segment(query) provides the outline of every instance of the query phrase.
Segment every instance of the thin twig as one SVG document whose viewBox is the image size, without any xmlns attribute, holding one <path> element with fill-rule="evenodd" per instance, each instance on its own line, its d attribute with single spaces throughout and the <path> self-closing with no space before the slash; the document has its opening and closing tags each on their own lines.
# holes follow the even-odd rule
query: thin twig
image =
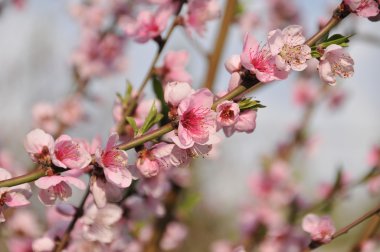
<svg viewBox="0 0 380 252">
<path fill-rule="evenodd" d="M 78 207 L 74 216 L 62 237 L 58 243 L 56 245 L 53 251 L 56 252 L 60 252 L 65 248 L 68 243 L 70 239 L 71 231 L 74 229 L 75 225 L 79 218 L 83 216 L 84 210 L 84 208 L 83 210 L 86 201 L 90 193 L 90 192 L 89 185 L 85 193 L 79 206 Z"/>
<path fill-rule="evenodd" d="M 380 213 L 380 205 L 367 212 L 363 215 L 349 224 L 340 229 L 337 232 L 336 231 L 332 237 L 331 241 L 347 233 L 353 228 L 375 215 Z M 321 243 L 319 244 L 312 243 L 311 248 L 309 244 L 309 248 L 312 250 L 324 245 L 324 244 Z"/>
</svg>

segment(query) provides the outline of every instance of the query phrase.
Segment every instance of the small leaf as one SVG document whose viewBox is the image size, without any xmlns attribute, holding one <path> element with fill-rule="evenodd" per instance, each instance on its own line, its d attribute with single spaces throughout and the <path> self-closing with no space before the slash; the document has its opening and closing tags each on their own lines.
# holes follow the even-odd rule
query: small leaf
<svg viewBox="0 0 380 252">
<path fill-rule="evenodd" d="M 131 127 L 133 128 L 135 136 L 137 134 L 138 130 L 138 129 L 135 119 L 132 117 L 126 117 L 126 120 Z"/>
<path fill-rule="evenodd" d="M 238 102 L 238 103 L 240 110 L 254 109 L 255 110 L 259 108 L 264 108 L 267 107 L 263 105 L 259 102 L 261 101 L 254 100 L 251 100 L 251 98 L 247 98 Z"/>
<path fill-rule="evenodd" d="M 168 122 L 169 122 L 168 115 L 169 109 L 168 105 L 165 101 L 164 98 L 164 92 L 163 87 L 161 82 L 158 78 L 157 76 L 153 76 L 153 87 L 156 97 L 161 103 L 161 111 L 163 115 L 162 125 Z"/>
<path fill-rule="evenodd" d="M 145 133 L 152 127 L 157 123 L 163 118 L 163 115 L 160 113 L 158 113 L 157 109 L 154 102 L 153 102 L 152 106 L 146 118 L 142 127 L 140 128 L 139 133 L 139 134 L 143 134 Z"/>
</svg>

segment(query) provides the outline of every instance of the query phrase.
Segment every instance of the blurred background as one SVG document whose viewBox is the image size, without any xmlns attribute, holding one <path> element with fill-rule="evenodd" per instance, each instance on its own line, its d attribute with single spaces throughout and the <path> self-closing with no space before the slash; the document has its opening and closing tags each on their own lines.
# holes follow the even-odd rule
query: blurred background
<svg viewBox="0 0 380 252">
<path fill-rule="evenodd" d="M 23 148 L 24 137 L 32 128 L 31 107 L 38 101 L 56 102 L 73 89 L 73 79 L 71 75 L 70 56 L 79 43 L 79 26 L 68 10 L 73 1 L 28 0 L 22 9 L 4 8 L 0 15 L 0 118 L 1 122 L 0 147 L 12 153 L 20 163 L 28 165 L 29 160 Z M 355 73 L 352 78 L 338 81 L 338 88 L 344 90 L 347 98 L 341 108 L 331 111 L 325 102 L 318 105 L 310 123 L 310 130 L 315 140 L 314 150 L 310 153 L 300 152 L 295 157 L 295 167 L 300 174 L 299 178 L 304 194 L 314 199 L 316 189 L 322 181 L 333 183 L 338 168 L 343 167 L 352 179 L 361 176 L 368 171 L 367 156 L 373 145 L 380 142 L 380 89 L 379 76 L 380 40 L 379 25 L 350 15 L 334 32 L 348 35 L 354 32 L 348 50 L 355 63 Z M 258 112 L 256 131 L 252 134 L 240 133 L 224 140 L 210 159 L 197 159 L 191 169 L 194 173 L 194 183 L 191 190 L 197 195 L 198 205 L 191 215 L 190 227 L 207 232 L 208 237 L 204 237 L 203 232 L 194 233 L 188 242 L 192 248 L 185 251 L 202 251 L 212 240 L 235 237 L 237 230 L 236 219 L 243 204 L 253 200 L 248 188 L 248 179 L 252 173 L 259 170 L 264 155 L 271 155 L 280 143 L 286 140 L 301 118 L 302 109 L 294 105 L 292 98 L 296 76 L 295 72 L 286 80 L 272 83 L 250 95 L 266 106 Z M 105 140 L 113 124 L 112 111 L 116 92 L 124 92 L 126 80 L 130 81 L 136 88 L 144 77 L 156 50 L 154 42 L 139 44 L 130 41 L 125 51 L 127 65 L 125 70 L 111 76 L 92 80 L 88 94 L 90 98 L 85 103 L 86 120 L 68 131 L 71 136 L 91 139 L 98 134 Z M 200 87 L 207 67 L 205 59 L 196 49 L 182 29 L 178 27 L 165 50 L 177 50 L 184 49 L 190 51 L 190 61 L 186 70 L 192 75 L 194 87 Z M 321 19 L 330 17 L 332 8 L 338 5 L 339 1 L 327 0 L 303 1 L 295 0 L 300 12 L 300 21 L 304 25 L 307 37 L 315 32 Z M 366 188 L 359 187 L 352 192 L 347 200 L 338 205 L 333 215 L 337 227 L 341 226 L 379 202 L 367 196 Z M 218 70 L 215 91 L 226 90 L 230 76 L 222 64 L 230 55 L 241 53 L 243 36 L 240 26 L 236 25 L 231 28 Z M 268 18 L 268 7 L 265 1 L 247 1 L 248 9 L 260 18 L 260 24 L 252 28 L 252 32 L 258 40 L 264 42 L 271 23 Z M 192 38 L 208 50 L 212 50 L 212 43 L 219 25 L 219 19 L 210 23 L 204 38 L 194 34 Z M 325 247 L 320 251 L 334 251 L 333 246 L 342 245 L 338 242 Z M 148 86 L 146 96 L 152 96 L 152 89 Z M 199 248 L 192 243 L 192 239 L 199 241 Z M 352 233 L 360 232 L 360 227 Z"/>
</svg>

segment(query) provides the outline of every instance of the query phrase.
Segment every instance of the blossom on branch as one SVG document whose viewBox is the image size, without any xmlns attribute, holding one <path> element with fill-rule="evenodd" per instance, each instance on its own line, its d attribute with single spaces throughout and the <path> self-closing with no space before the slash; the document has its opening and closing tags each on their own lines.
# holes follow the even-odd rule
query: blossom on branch
<svg viewBox="0 0 380 252">
<path fill-rule="evenodd" d="M 17 186 L 11 187 L 4 187 L 0 188 L 0 223 L 5 221 L 5 218 L 3 213 L 6 208 L 10 207 L 19 207 L 24 206 L 30 204 L 28 198 L 30 198 L 31 194 L 31 189 L 29 185 L 30 184 L 25 183 Z M 12 178 L 11 174 L 6 170 L 2 168 L 0 168 L 0 181 Z"/>
<path fill-rule="evenodd" d="M 279 29 L 269 32 L 268 38 L 268 42 L 270 50 L 272 54 L 275 58 L 276 65 L 280 70 L 288 72 L 290 71 L 290 69 L 297 71 L 303 71 L 307 66 L 306 61 L 311 58 L 311 50 L 309 46 L 304 44 L 306 40 L 302 33 L 303 28 L 298 25 L 290 25 L 281 31 Z"/>
<path fill-rule="evenodd" d="M 344 0 L 344 3 L 348 5 L 352 11 L 353 12 L 359 16 L 368 18 L 369 17 L 373 17 L 378 15 L 379 13 L 379 2 L 375 0 Z"/>
<path fill-rule="evenodd" d="M 338 45 L 332 44 L 325 49 L 324 53 L 320 59 L 319 66 L 318 68 L 321 79 L 330 85 L 335 85 L 336 81 L 335 76 L 339 76 L 345 78 L 351 77 L 354 72 L 354 67 L 353 69 L 354 62 L 348 53 L 346 53 L 342 47 Z"/>
<path fill-rule="evenodd" d="M 241 65 L 247 70 L 255 74 L 257 79 L 262 82 L 269 82 L 274 80 L 285 79 L 287 76 L 287 72 L 279 70 L 276 66 L 275 59 L 271 54 L 269 47 L 266 45 L 260 48 L 259 44 L 253 36 L 249 34 L 246 34 L 244 41 L 243 51 L 240 56 L 241 58 Z"/>
<path fill-rule="evenodd" d="M 317 215 L 313 214 L 308 214 L 303 218 L 302 227 L 304 231 L 308 232 L 311 236 L 312 241 L 319 243 L 326 243 L 330 242 L 336 230 L 332 222 L 331 218 L 327 216 L 319 217 Z"/>
</svg>

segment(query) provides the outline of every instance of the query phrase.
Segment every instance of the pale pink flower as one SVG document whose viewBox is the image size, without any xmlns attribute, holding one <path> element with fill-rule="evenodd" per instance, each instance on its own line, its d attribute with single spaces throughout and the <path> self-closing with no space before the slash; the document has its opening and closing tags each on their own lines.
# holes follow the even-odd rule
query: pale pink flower
<svg viewBox="0 0 380 252">
<path fill-rule="evenodd" d="M 240 109 L 238 104 L 232 101 L 224 101 L 218 105 L 216 109 L 217 115 L 217 122 L 219 127 L 223 127 L 230 126 L 234 125 L 237 121 L 238 117 L 239 117 Z"/>
<path fill-rule="evenodd" d="M 250 71 L 255 74 L 258 80 L 264 82 L 269 82 L 274 80 L 285 79 L 287 75 L 286 71 L 282 71 L 278 70 L 275 64 L 274 58 L 271 54 L 267 45 L 260 49 L 259 45 L 253 36 L 247 33 L 245 37 L 244 42 L 243 51 L 240 56 L 241 58 L 241 63 L 244 68 Z"/>
<path fill-rule="evenodd" d="M 166 250 L 172 250 L 178 248 L 187 236 L 188 232 L 188 231 L 187 227 L 183 224 L 178 222 L 172 222 L 167 225 L 167 226 L 164 234 L 160 243 L 160 245 L 161 249 Z"/>
<path fill-rule="evenodd" d="M 72 188 L 68 185 L 72 185 L 83 191 L 86 187 L 85 183 L 81 180 L 77 178 L 68 176 L 62 176 L 54 175 L 52 176 L 48 176 L 40 178 L 35 181 L 35 185 L 41 189 L 39 193 L 39 199 L 46 205 L 53 205 L 58 198 L 66 201 L 72 194 Z"/>
<path fill-rule="evenodd" d="M 165 213 L 165 208 L 162 204 L 160 200 L 155 199 L 151 197 L 143 196 L 139 196 L 133 195 L 129 197 L 124 201 L 124 206 L 128 209 L 129 217 L 133 220 L 143 220 L 148 218 L 152 216 L 163 216 Z"/>
<path fill-rule="evenodd" d="M 259 17 L 256 13 L 248 11 L 245 11 L 239 18 L 238 23 L 239 21 L 239 24 L 242 34 L 250 33 L 255 28 L 259 25 L 260 21 Z"/>
<path fill-rule="evenodd" d="M 185 82 L 171 82 L 166 85 L 164 92 L 164 98 L 168 105 L 177 108 L 180 103 L 183 100 L 187 97 L 194 93 L 194 91 L 189 83 Z"/>
<path fill-rule="evenodd" d="M 103 168 L 104 174 L 108 182 L 112 183 L 117 186 L 121 188 L 125 188 L 131 185 L 132 180 L 132 176 L 128 169 L 127 170 L 127 165 L 128 157 L 126 152 L 122 150 L 115 149 L 114 147 L 118 140 L 118 135 L 115 133 L 109 137 L 106 147 L 103 151 L 97 150 L 96 154 L 96 158 L 99 165 Z"/>
<path fill-rule="evenodd" d="M 87 167 L 90 163 L 92 159 L 90 155 L 80 143 L 73 140 L 70 136 L 66 135 L 61 135 L 55 142 L 54 155 L 52 159 L 53 163 L 58 166 L 64 168 L 77 169 L 81 169 Z"/>
<path fill-rule="evenodd" d="M 380 166 L 380 145 L 374 145 L 368 155 L 367 160 L 369 166 L 371 167 Z"/>
<path fill-rule="evenodd" d="M 329 93 L 328 100 L 328 105 L 330 109 L 335 110 L 339 108 L 343 105 L 347 98 L 347 92 L 341 88 L 335 88 Z"/>
<path fill-rule="evenodd" d="M 305 79 L 300 79 L 296 84 L 294 87 L 293 92 L 293 102 L 298 106 L 307 106 L 313 103 L 316 99 L 318 95 L 318 91 L 317 87 Z"/>
<path fill-rule="evenodd" d="M 12 214 L 11 218 L 7 220 L 7 226 L 8 230 L 11 230 L 14 235 L 18 234 L 22 234 L 22 235 L 27 237 L 34 238 L 38 237 L 43 234 L 42 233 L 43 229 L 42 228 L 42 224 L 38 219 L 37 215 L 33 214 L 35 213 L 29 209 L 25 208 L 27 209 L 20 208 Z"/>
<path fill-rule="evenodd" d="M 163 159 L 170 156 L 175 145 L 174 144 L 160 143 L 155 145 L 149 149 L 145 149 L 139 152 L 138 158 L 136 162 L 136 166 L 140 172 L 143 176 L 148 177 L 156 176 L 161 170 L 169 168 L 169 163 Z"/>
<path fill-rule="evenodd" d="M 107 181 L 104 177 L 100 176 L 91 176 L 90 181 L 90 189 L 94 198 L 95 203 L 98 208 L 102 208 L 109 202 L 113 203 L 114 202 L 118 202 L 122 199 L 124 190 L 116 185 L 112 183 L 107 183 Z"/>
<path fill-rule="evenodd" d="M 230 101 L 225 101 L 220 104 L 216 107 L 217 117 L 217 123 L 218 129 L 222 128 L 226 136 L 229 137 L 236 131 L 249 133 L 253 132 L 256 126 L 256 120 L 257 112 L 251 109 L 243 110 L 245 111 L 240 111 L 239 106 L 237 103 Z"/>
<path fill-rule="evenodd" d="M 0 223 L 5 221 L 5 218 L 3 214 L 4 210 L 8 208 L 9 207 L 19 207 L 24 206 L 29 204 L 31 203 L 27 200 L 31 195 L 31 190 L 30 185 L 26 183 L 21 185 L 10 187 L 4 187 L 0 188 Z M 12 178 L 11 174 L 6 170 L 2 168 L 0 168 L 0 181 L 5 180 Z"/>
<path fill-rule="evenodd" d="M 43 102 L 39 102 L 33 106 L 32 111 L 33 122 L 35 126 L 40 128 L 51 134 L 52 134 L 56 133 L 59 128 L 59 124 L 57 119 L 56 116 L 56 111 L 54 107 L 54 106 L 49 103 Z"/>
<path fill-rule="evenodd" d="M 78 19 L 83 26 L 92 29 L 99 29 L 103 23 L 106 16 L 106 11 L 104 7 L 98 4 L 74 4 L 70 6 L 70 11 L 73 16 Z"/>
<path fill-rule="evenodd" d="M 45 236 L 35 240 L 32 245 L 33 251 L 38 252 L 43 252 L 52 251 L 54 248 L 55 244 L 54 240 L 51 237 Z"/>
<path fill-rule="evenodd" d="M 241 70 L 241 62 L 240 55 L 235 54 L 235 55 L 230 56 L 225 62 L 224 64 L 227 71 L 232 74 L 233 73 Z"/>
<path fill-rule="evenodd" d="M 203 36 L 206 30 L 206 22 L 219 18 L 221 14 L 220 5 L 217 0 L 189 0 L 188 5 L 188 11 L 185 17 L 185 23 L 186 27 L 190 30 L 195 30 L 199 35 Z"/>
<path fill-rule="evenodd" d="M 380 176 L 375 176 L 377 177 L 374 177 L 369 180 L 367 185 L 368 187 L 369 192 L 374 195 L 378 195 L 380 191 Z"/>
<path fill-rule="evenodd" d="M 352 76 L 354 72 L 354 67 L 353 69 L 354 62 L 348 53 L 344 52 L 344 50 L 341 46 L 334 44 L 328 46 L 325 50 L 323 55 L 320 59 L 319 68 L 319 74 L 322 80 L 331 85 L 335 85 L 336 81 L 335 76 L 338 75 L 343 78 L 347 78 Z"/>
<path fill-rule="evenodd" d="M 99 34 L 91 32 L 86 32 L 83 36 L 80 45 L 73 54 L 71 59 L 77 70 L 81 78 L 85 79 L 87 78 L 103 76 L 116 71 L 119 71 L 124 68 L 126 64 L 123 55 L 123 38 L 114 34 L 108 34 L 103 38 L 99 37 Z"/>
<path fill-rule="evenodd" d="M 257 113 L 255 110 L 249 109 L 242 111 L 240 111 L 238 104 L 233 102 L 224 102 L 218 105 L 217 110 L 218 115 L 217 116 L 218 128 L 223 128 L 224 134 L 229 137 L 236 131 L 241 132 L 252 133 L 256 127 L 256 121 Z"/>
<path fill-rule="evenodd" d="M 54 153 L 54 140 L 52 136 L 44 132 L 43 130 L 39 129 L 35 129 L 28 133 L 24 142 L 24 147 L 25 149 L 28 153 L 33 161 L 36 162 L 44 164 L 49 165 L 51 161 L 51 157 Z"/>
<path fill-rule="evenodd" d="M 157 69 L 158 74 L 161 76 L 162 80 L 162 84 L 165 85 L 169 82 L 177 81 L 180 82 L 186 82 L 191 83 L 192 79 L 190 75 L 186 70 L 185 67 L 188 62 L 189 58 L 189 53 L 183 50 L 181 51 L 171 51 L 167 53 L 164 59 L 164 63 L 163 67 Z"/>
<path fill-rule="evenodd" d="M 377 16 L 379 13 L 379 3 L 375 0 L 344 0 L 345 4 L 347 4 L 353 12 L 359 16 L 368 18 L 369 17 Z"/>
<path fill-rule="evenodd" d="M 165 194 L 165 193 L 169 191 L 171 187 L 171 185 L 168 179 L 168 177 L 163 171 L 155 176 L 146 178 L 144 177 L 140 179 L 137 185 L 137 191 L 142 195 L 146 195 L 156 199 L 158 199 L 162 198 Z"/>
<path fill-rule="evenodd" d="M 281 70 L 288 72 L 292 69 L 296 71 L 300 71 L 304 70 L 307 66 L 306 61 L 311 58 L 311 50 L 309 46 L 304 44 L 306 40 L 302 34 L 303 28 L 298 25 L 291 25 L 282 30 L 277 29 L 269 32 L 268 37 L 268 42 L 270 50 L 272 54 L 275 58 L 276 66 Z"/>
<path fill-rule="evenodd" d="M 151 39 L 158 37 L 165 30 L 168 21 L 174 10 L 172 7 L 164 6 L 158 9 L 155 13 L 146 10 L 142 10 L 135 21 L 131 21 L 126 23 L 125 31 L 127 35 L 133 37 L 136 41 L 140 43 L 144 43 Z"/>
<path fill-rule="evenodd" d="M 302 225 L 303 230 L 307 232 L 311 235 L 311 239 L 316 242 L 321 243 L 327 243 L 331 241 L 332 237 L 336 230 L 334 226 L 330 217 L 328 216 L 318 217 L 317 215 L 313 214 L 308 214 L 303 218 Z"/>
<path fill-rule="evenodd" d="M 212 144 L 215 139 L 213 137 L 216 131 L 216 123 L 215 112 L 210 109 L 213 103 L 214 95 L 207 89 L 200 89 L 190 96 L 181 101 L 177 110 L 179 122 L 178 131 L 178 135 L 172 138 L 173 142 L 179 147 L 185 149 L 192 147 L 196 143 L 203 145 Z"/>
<path fill-rule="evenodd" d="M 79 96 L 70 96 L 63 101 L 58 104 L 57 107 L 57 116 L 61 123 L 65 124 L 63 125 L 71 126 L 75 124 L 81 119 L 82 119 L 84 114 L 83 109 L 81 104 L 81 100 Z"/>
<path fill-rule="evenodd" d="M 116 236 L 115 230 L 113 228 L 114 224 L 115 224 L 121 219 L 123 211 L 120 207 L 114 204 L 107 204 L 104 208 L 98 209 L 95 205 L 91 205 L 87 210 L 86 208 L 85 215 L 79 220 L 83 225 L 83 235 L 85 239 L 92 241 L 98 241 L 102 243 L 110 243 Z"/>
<path fill-rule="evenodd" d="M 299 9 L 294 0 L 270 0 L 268 1 L 269 9 L 270 23 L 270 27 L 281 28 L 288 24 L 296 24 L 300 22 L 300 16 Z"/>
</svg>

